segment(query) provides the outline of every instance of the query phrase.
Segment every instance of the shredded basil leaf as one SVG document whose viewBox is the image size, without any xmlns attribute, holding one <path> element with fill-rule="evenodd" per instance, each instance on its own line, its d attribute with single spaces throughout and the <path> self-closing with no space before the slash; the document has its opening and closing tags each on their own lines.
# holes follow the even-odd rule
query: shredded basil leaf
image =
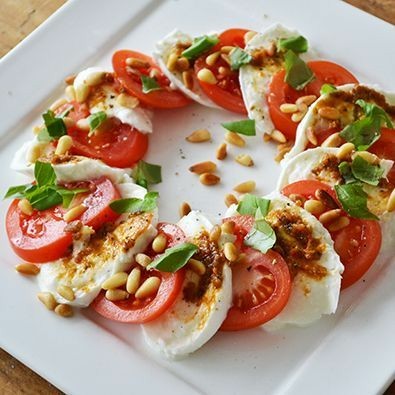
<svg viewBox="0 0 395 395">
<path fill-rule="evenodd" d="M 210 36 L 204 35 L 205 36 L 198 37 L 194 39 L 192 45 L 181 53 L 181 55 L 189 60 L 193 60 L 216 45 L 219 41 L 218 36 L 214 35 Z"/>
<path fill-rule="evenodd" d="M 224 127 L 224 128 L 232 132 L 248 136 L 254 136 L 256 135 L 255 124 L 255 120 L 240 120 L 242 121 L 229 122 L 220 124 Z"/>
<path fill-rule="evenodd" d="M 106 113 L 104 111 L 100 111 L 90 115 L 87 119 L 90 128 L 89 135 L 92 135 L 95 130 L 96 130 L 106 121 L 107 117 Z"/>
<path fill-rule="evenodd" d="M 56 187 L 56 191 L 62 198 L 62 206 L 67 209 L 70 205 L 75 196 L 81 193 L 84 193 L 89 191 L 89 189 L 84 188 L 68 189 L 58 186 Z"/>
<path fill-rule="evenodd" d="M 287 39 L 282 38 L 278 40 L 277 46 L 280 51 L 283 50 L 291 50 L 296 53 L 302 53 L 307 52 L 308 48 L 308 42 L 306 38 L 302 36 L 293 36 L 295 37 L 285 38 Z"/>
<path fill-rule="evenodd" d="M 343 162 L 341 162 L 338 166 L 340 173 L 342 176 L 346 184 L 349 183 L 355 182 L 356 180 L 352 172 L 350 163 L 349 163 L 345 161 Z"/>
<path fill-rule="evenodd" d="M 153 78 L 146 76 L 142 75 L 141 77 L 142 87 L 142 92 L 146 94 L 151 92 L 153 91 L 160 90 L 161 88 L 159 84 L 155 78 Z"/>
<path fill-rule="evenodd" d="M 157 199 L 159 196 L 158 192 L 148 192 L 143 199 L 135 198 L 128 198 L 116 200 L 110 203 L 111 209 L 120 214 L 125 213 L 148 212 L 153 211 L 157 206 Z"/>
<path fill-rule="evenodd" d="M 315 78 L 315 77 L 312 71 L 304 61 L 291 50 L 288 50 L 285 54 L 285 71 L 286 69 L 285 82 L 287 83 L 295 89 L 300 90 L 302 89 Z"/>
<path fill-rule="evenodd" d="M 24 196 L 24 194 L 27 188 L 31 187 L 31 184 L 27 184 L 25 185 L 13 186 L 8 189 L 3 199 L 12 198 L 10 197 L 17 198 L 23 198 Z"/>
<path fill-rule="evenodd" d="M 260 220 L 256 220 L 253 228 L 244 239 L 244 244 L 253 248 L 260 251 L 260 252 L 265 253 L 273 247 L 276 241 L 276 235 L 274 231 L 270 225 L 263 219 L 258 219 Z"/>
<path fill-rule="evenodd" d="M 163 272 L 175 272 L 185 266 L 189 260 L 196 252 L 199 248 L 197 246 L 191 243 L 183 243 L 176 246 L 169 248 L 161 255 L 147 266 L 147 269 L 156 269 Z"/>
<path fill-rule="evenodd" d="M 43 117 L 45 127 L 41 129 L 37 137 L 39 141 L 50 141 L 58 139 L 62 136 L 67 134 L 67 129 L 61 116 L 55 116 L 54 112 L 49 109 L 46 113 L 42 114 L 42 119 Z"/>
<path fill-rule="evenodd" d="M 385 170 L 379 166 L 381 165 L 375 165 L 371 164 L 360 156 L 356 156 L 352 162 L 351 165 L 352 174 L 356 179 L 371 185 L 376 186 L 378 185 L 379 181 L 382 177 Z"/>
<path fill-rule="evenodd" d="M 146 188 L 151 184 L 157 184 L 162 182 L 161 170 L 161 166 L 153 164 L 140 160 L 137 165 L 134 169 L 132 174 L 137 184 Z"/>
<path fill-rule="evenodd" d="M 258 196 L 250 194 L 246 194 L 243 198 L 239 203 L 237 207 L 237 212 L 242 215 L 250 215 L 255 216 L 258 209 L 260 210 L 260 215 L 264 216 L 268 213 L 270 204 L 270 200 L 263 198 L 259 198 Z"/>
<path fill-rule="evenodd" d="M 236 47 L 230 52 L 229 57 L 230 61 L 232 70 L 236 70 L 240 69 L 241 66 L 248 64 L 252 61 L 252 57 L 246 52 L 242 49 L 238 47 Z"/>
<path fill-rule="evenodd" d="M 56 179 L 56 175 L 53 169 L 51 164 L 49 163 L 37 161 L 35 164 L 34 169 L 34 176 L 38 187 L 49 185 L 55 185 Z"/>
<path fill-rule="evenodd" d="M 320 93 L 321 95 L 328 94 L 337 91 L 337 89 L 334 85 L 330 84 L 324 84 L 321 86 Z"/>
</svg>

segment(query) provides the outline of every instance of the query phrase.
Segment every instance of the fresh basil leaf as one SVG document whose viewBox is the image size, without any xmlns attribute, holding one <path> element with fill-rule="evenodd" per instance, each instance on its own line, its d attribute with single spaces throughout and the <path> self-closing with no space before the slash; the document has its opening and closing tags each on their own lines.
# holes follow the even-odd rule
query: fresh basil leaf
<svg viewBox="0 0 395 395">
<path fill-rule="evenodd" d="M 157 207 L 157 199 L 159 195 L 157 192 L 148 192 L 143 199 L 133 198 L 128 198 L 116 200 L 109 204 L 112 209 L 119 214 L 126 213 L 147 212 L 152 211 Z"/>
<path fill-rule="evenodd" d="M 286 39 L 282 38 L 278 40 L 278 42 L 277 46 L 280 51 L 283 50 L 291 50 L 296 53 L 302 53 L 307 52 L 308 48 L 308 43 L 307 39 L 302 36 L 295 36 Z"/>
<path fill-rule="evenodd" d="M 242 121 L 238 121 L 223 123 L 221 124 L 224 128 L 232 132 L 248 136 L 254 136 L 256 135 L 255 124 L 255 120 L 240 120 Z"/>
<path fill-rule="evenodd" d="M 98 129 L 106 120 L 107 119 L 107 115 L 104 111 L 100 111 L 90 115 L 87 119 L 90 128 L 89 135 L 92 135 L 94 131 Z"/>
<path fill-rule="evenodd" d="M 241 66 L 248 64 L 252 61 L 252 56 L 250 55 L 242 49 L 238 47 L 236 47 L 230 52 L 229 57 L 230 61 L 232 70 L 236 70 L 240 69 Z"/>
<path fill-rule="evenodd" d="M 62 198 L 62 204 L 64 208 L 68 208 L 70 205 L 72 201 L 75 196 L 81 193 L 84 193 L 89 191 L 89 189 L 85 188 L 68 189 L 61 187 L 56 187 L 55 190 Z"/>
<path fill-rule="evenodd" d="M 56 175 L 50 163 L 37 161 L 38 162 L 35 162 L 34 170 L 34 174 L 36 182 L 39 187 L 47 185 L 54 185 L 56 181 Z"/>
<path fill-rule="evenodd" d="M 360 106 L 363 110 L 366 116 L 376 118 L 380 118 L 382 123 L 383 124 L 384 124 L 389 128 L 393 128 L 393 124 L 391 119 L 387 113 L 386 114 L 385 110 L 373 103 L 369 103 L 361 99 L 356 100 L 356 104 Z"/>
<path fill-rule="evenodd" d="M 361 181 L 371 185 L 377 186 L 384 173 L 384 169 L 381 168 L 380 165 L 375 165 L 371 164 L 360 156 L 356 156 L 352 162 L 351 167 L 352 173 L 355 178 Z"/>
<path fill-rule="evenodd" d="M 41 138 L 48 138 L 51 140 L 58 139 L 62 136 L 67 134 L 67 129 L 62 118 L 55 116 L 55 112 L 49 110 L 45 113 L 41 115 L 44 121 L 45 127 L 46 132 L 41 132 Z M 45 140 L 39 140 L 42 141 L 47 141 Z"/>
<path fill-rule="evenodd" d="M 378 220 L 378 217 L 369 211 L 367 207 L 367 195 L 360 183 L 348 183 L 350 184 L 335 185 L 336 194 L 343 208 L 351 217 L 365 219 Z"/>
<path fill-rule="evenodd" d="M 25 185 L 13 186 L 9 188 L 5 195 L 3 199 L 10 198 L 10 197 L 15 198 L 23 198 L 26 190 L 28 188 L 32 185 L 31 184 L 27 184 Z"/>
<path fill-rule="evenodd" d="M 349 163 L 345 161 L 343 162 L 341 162 L 338 166 L 340 173 L 342 176 L 346 184 L 349 183 L 355 182 L 357 181 L 353 175 L 352 172 L 350 163 Z"/>
<path fill-rule="evenodd" d="M 163 272 L 175 272 L 181 268 L 186 265 L 190 258 L 195 254 L 198 249 L 196 245 L 189 243 L 183 243 L 176 246 L 169 248 L 160 256 L 148 265 L 146 269 L 156 269 Z"/>
<path fill-rule="evenodd" d="M 268 223 L 263 219 L 261 219 L 256 221 L 253 228 L 244 239 L 244 244 L 253 248 L 260 251 L 260 252 L 265 253 L 273 247 L 276 241 L 276 235 L 274 231 Z"/>
<path fill-rule="evenodd" d="M 153 78 L 146 76 L 142 75 L 141 77 L 142 87 L 142 92 L 146 94 L 156 90 L 160 90 L 161 88 L 159 84 L 155 78 Z"/>
<path fill-rule="evenodd" d="M 219 41 L 218 36 L 214 35 L 210 36 L 204 35 L 205 36 L 198 37 L 194 39 L 192 45 L 181 53 L 181 55 L 189 60 L 193 60 L 216 45 Z"/>
<path fill-rule="evenodd" d="M 270 200 L 263 198 L 258 197 L 255 195 L 250 194 L 246 194 L 243 198 L 239 203 L 237 207 L 238 213 L 242 215 L 250 215 L 255 216 L 258 209 L 260 210 L 260 215 L 264 216 L 268 213 L 270 204 Z"/>
<path fill-rule="evenodd" d="M 337 89 L 334 85 L 330 84 L 323 84 L 321 87 L 320 91 L 320 95 L 328 94 L 333 92 L 337 91 Z"/>
<path fill-rule="evenodd" d="M 32 206 L 36 209 L 41 211 L 57 205 L 61 204 L 63 200 L 61 196 L 57 193 L 55 189 L 47 186 L 42 186 L 44 187 L 39 187 L 31 193 L 26 196 Z"/>
<path fill-rule="evenodd" d="M 140 160 L 137 165 L 133 171 L 133 177 L 138 185 L 142 186 L 146 189 L 149 184 L 157 184 L 162 182 L 161 170 L 161 166 L 153 164 Z"/>
<path fill-rule="evenodd" d="M 309 83 L 315 78 L 314 74 L 307 64 L 295 54 L 292 50 L 288 50 L 285 54 L 285 67 L 286 73 L 285 78 L 285 82 L 297 90 L 301 90 Z"/>
</svg>

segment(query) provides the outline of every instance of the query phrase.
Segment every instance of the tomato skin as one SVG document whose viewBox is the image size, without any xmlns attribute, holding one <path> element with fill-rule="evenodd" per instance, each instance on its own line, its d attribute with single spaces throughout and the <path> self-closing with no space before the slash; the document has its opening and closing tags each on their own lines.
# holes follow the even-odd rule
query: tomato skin
<svg viewBox="0 0 395 395">
<path fill-rule="evenodd" d="M 121 84 L 131 95 L 135 96 L 143 103 L 148 106 L 155 108 L 169 109 L 180 108 L 190 104 L 191 101 L 179 91 L 174 91 L 169 88 L 169 81 L 162 74 L 160 70 L 151 57 L 135 51 L 125 50 L 119 50 L 114 53 L 112 59 L 112 63 L 116 77 Z M 157 80 L 162 89 L 146 93 L 142 93 L 142 85 L 139 78 L 135 78 L 127 71 L 126 62 L 126 58 L 136 58 L 144 61 L 150 63 L 150 69 L 156 69 L 161 73 L 161 77 Z M 142 69 L 142 73 L 149 75 L 149 70 Z"/>
<path fill-rule="evenodd" d="M 380 158 L 392 160 L 395 161 L 395 129 L 383 128 L 381 130 L 381 135 L 378 141 L 377 141 L 367 150 L 375 154 Z M 391 184 L 395 185 L 395 165 L 393 165 L 387 177 Z"/>
<path fill-rule="evenodd" d="M 311 61 L 307 63 L 317 77 L 302 90 L 298 91 L 289 86 L 284 80 L 285 76 L 285 70 L 280 71 L 274 75 L 270 83 L 267 98 L 270 116 L 275 128 L 279 130 L 290 140 L 294 140 L 298 123 L 293 122 L 291 118 L 292 114 L 283 113 L 280 109 L 281 104 L 286 103 L 294 103 L 299 97 L 307 95 L 313 95 L 320 96 L 320 89 L 323 84 L 328 83 L 338 86 L 348 83 L 358 83 L 358 80 L 347 70 L 341 66 L 335 63 L 327 61 Z"/>
</svg>

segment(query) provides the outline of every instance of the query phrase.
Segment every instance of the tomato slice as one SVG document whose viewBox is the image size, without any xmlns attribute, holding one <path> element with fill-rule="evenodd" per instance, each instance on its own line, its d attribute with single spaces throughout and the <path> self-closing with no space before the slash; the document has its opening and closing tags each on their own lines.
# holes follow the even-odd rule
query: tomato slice
<svg viewBox="0 0 395 395">
<path fill-rule="evenodd" d="M 379 157 L 383 159 L 387 159 L 395 161 L 395 129 L 383 128 L 382 127 L 380 139 L 373 144 L 369 149 L 369 151 L 375 154 Z M 387 178 L 391 184 L 395 185 L 395 164 L 388 174 Z"/>
<path fill-rule="evenodd" d="M 75 122 L 79 121 L 81 119 L 87 118 L 90 114 L 89 108 L 88 107 L 86 103 L 80 103 L 76 101 L 73 100 L 64 104 L 63 105 L 58 107 L 55 111 L 56 114 L 61 114 L 65 111 L 70 109 L 71 110 L 67 113 L 67 117 L 71 118 Z"/>
<path fill-rule="evenodd" d="M 65 209 L 59 206 L 56 206 L 43 211 L 34 210 L 31 216 L 24 215 L 18 207 L 19 200 L 15 199 L 11 204 L 6 215 L 6 228 L 9 241 L 15 253 L 24 260 L 34 263 L 41 263 L 55 260 L 65 255 L 72 242 L 72 234 L 63 230 L 67 224 L 63 219 Z M 119 216 L 109 208 L 109 203 L 114 200 L 119 198 L 120 194 L 113 185 L 111 181 L 103 177 L 90 182 L 94 187 L 94 191 L 79 198 L 77 204 L 82 203 L 88 207 L 79 219 L 85 224 L 97 229 L 103 224 L 114 220 Z"/>
<path fill-rule="evenodd" d="M 209 68 L 214 74 L 218 81 L 216 84 L 208 84 L 196 78 L 200 86 L 207 96 L 215 103 L 223 108 L 236 113 L 247 114 L 241 92 L 239 80 L 239 72 L 231 70 L 225 60 L 219 58 L 215 64 L 211 66 L 206 63 L 207 53 L 198 58 L 195 62 L 194 68 L 196 75 L 203 68 Z M 211 53 L 218 51 L 224 46 L 237 46 L 241 48 L 245 47 L 244 36 L 249 30 L 233 28 L 235 29 L 228 29 L 219 35 L 219 43 L 212 49 Z M 225 68 L 228 72 L 224 75 L 218 72 L 220 67 Z"/>
<path fill-rule="evenodd" d="M 120 322 L 131 323 L 145 323 L 153 320 L 157 318 L 170 308 L 181 291 L 185 276 L 185 271 L 182 269 L 174 273 L 166 273 L 155 270 L 145 271 L 142 272 L 142 282 L 152 274 L 161 278 L 161 284 L 156 295 L 145 299 L 139 300 L 132 296 L 127 300 L 118 302 L 112 302 L 105 298 L 104 292 L 100 293 L 91 305 L 94 310 L 101 315 L 109 319 Z M 171 247 L 185 241 L 185 236 L 182 230 L 176 225 L 161 222 L 158 226 L 158 232 L 164 234 L 167 238 L 168 242 L 167 246 Z"/>
<path fill-rule="evenodd" d="M 183 107 L 190 104 L 190 100 L 183 95 L 180 91 L 170 89 L 170 83 L 160 70 L 151 57 L 135 51 L 125 50 L 120 50 L 115 52 L 112 58 L 112 64 L 117 78 L 121 84 L 131 95 L 135 96 L 143 103 L 148 106 L 155 108 L 170 109 Z M 162 89 L 153 91 L 144 94 L 142 90 L 141 76 L 144 75 L 148 76 L 152 69 L 156 69 L 160 77 L 157 77 L 157 81 Z M 128 70 L 126 63 L 126 58 L 135 58 L 146 62 L 151 66 L 138 69 L 138 74 L 132 73 Z"/>
<path fill-rule="evenodd" d="M 338 254 L 342 263 L 346 267 L 343 273 L 342 290 L 353 284 L 361 278 L 373 264 L 380 250 L 381 244 L 381 227 L 377 221 L 359 219 L 348 217 L 350 221 L 349 225 L 339 231 L 329 233 L 334 241 L 335 250 Z M 315 190 L 322 189 L 328 193 L 337 200 L 333 189 L 329 186 L 316 180 L 302 180 L 290 184 L 283 188 L 281 192 L 286 196 L 293 194 L 297 194 L 302 196 L 307 199 L 315 198 Z"/>
<path fill-rule="evenodd" d="M 307 95 L 315 95 L 319 98 L 321 86 L 326 83 L 332 84 L 337 86 L 349 83 L 358 83 L 358 80 L 347 70 L 343 67 L 335 63 L 327 61 L 311 61 L 307 63 L 314 73 L 316 78 L 302 90 L 298 91 L 294 89 L 284 81 L 285 75 L 285 70 L 280 71 L 274 75 L 269 86 L 267 98 L 270 116 L 275 128 L 285 134 L 288 139 L 294 140 L 298 123 L 292 121 L 291 114 L 283 113 L 280 109 L 281 104 L 288 103 L 294 103 L 299 97 Z"/>
</svg>

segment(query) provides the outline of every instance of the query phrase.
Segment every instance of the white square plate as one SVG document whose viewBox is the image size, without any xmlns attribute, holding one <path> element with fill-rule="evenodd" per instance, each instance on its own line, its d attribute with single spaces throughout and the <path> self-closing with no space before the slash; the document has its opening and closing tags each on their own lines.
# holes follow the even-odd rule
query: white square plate
<svg viewBox="0 0 395 395">
<path fill-rule="evenodd" d="M 369 394 L 381 391 L 394 378 L 395 366 L 395 292 L 395 271 L 387 265 L 374 267 L 361 282 L 343 294 L 338 314 L 305 329 L 293 328 L 270 334 L 258 329 L 242 333 L 219 333 L 202 349 L 184 361 L 168 363 L 155 357 L 145 347 L 138 327 L 108 322 L 89 310 L 67 321 L 47 312 L 35 299 L 36 283 L 15 274 L 13 267 L 18 260 L 10 251 L 4 230 L 0 236 L 3 257 L 0 267 L 0 345 L 65 392 L 75 394 L 133 393 L 210 394 L 338 394 L 342 393 Z M 192 34 L 235 27 L 258 29 L 277 21 L 301 31 L 324 57 L 339 62 L 354 72 L 361 81 L 377 83 L 387 90 L 395 90 L 394 69 L 394 27 L 338 1 L 221 0 L 121 1 L 96 0 L 92 1 L 70 1 L 27 39 L 0 62 L 0 100 L 1 124 L 0 137 L 1 191 L 23 180 L 8 169 L 13 153 L 30 135 L 31 126 L 38 122 L 41 113 L 62 91 L 62 78 L 86 66 L 100 64 L 109 67 L 112 52 L 123 47 L 150 53 L 156 40 L 176 26 Z M 221 165 L 222 186 L 205 188 L 186 170 L 191 163 L 212 157 L 223 133 L 218 123 L 237 118 L 226 112 L 210 110 L 194 105 L 182 110 L 157 112 L 148 160 L 164 166 L 164 182 L 158 187 L 161 194 L 161 220 L 176 220 L 178 203 L 185 200 L 216 215 L 224 211 L 223 197 L 235 184 L 250 178 L 258 180 L 258 192 L 267 193 L 274 187 L 279 168 L 274 163 L 275 148 L 252 138 L 248 144 L 256 163 L 255 170 L 240 169 L 228 161 Z M 194 146 L 184 143 L 184 137 L 197 127 L 207 127 L 214 132 L 214 144 Z M 3 200 L 0 204 L 2 224 L 8 203 Z"/>
</svg>

